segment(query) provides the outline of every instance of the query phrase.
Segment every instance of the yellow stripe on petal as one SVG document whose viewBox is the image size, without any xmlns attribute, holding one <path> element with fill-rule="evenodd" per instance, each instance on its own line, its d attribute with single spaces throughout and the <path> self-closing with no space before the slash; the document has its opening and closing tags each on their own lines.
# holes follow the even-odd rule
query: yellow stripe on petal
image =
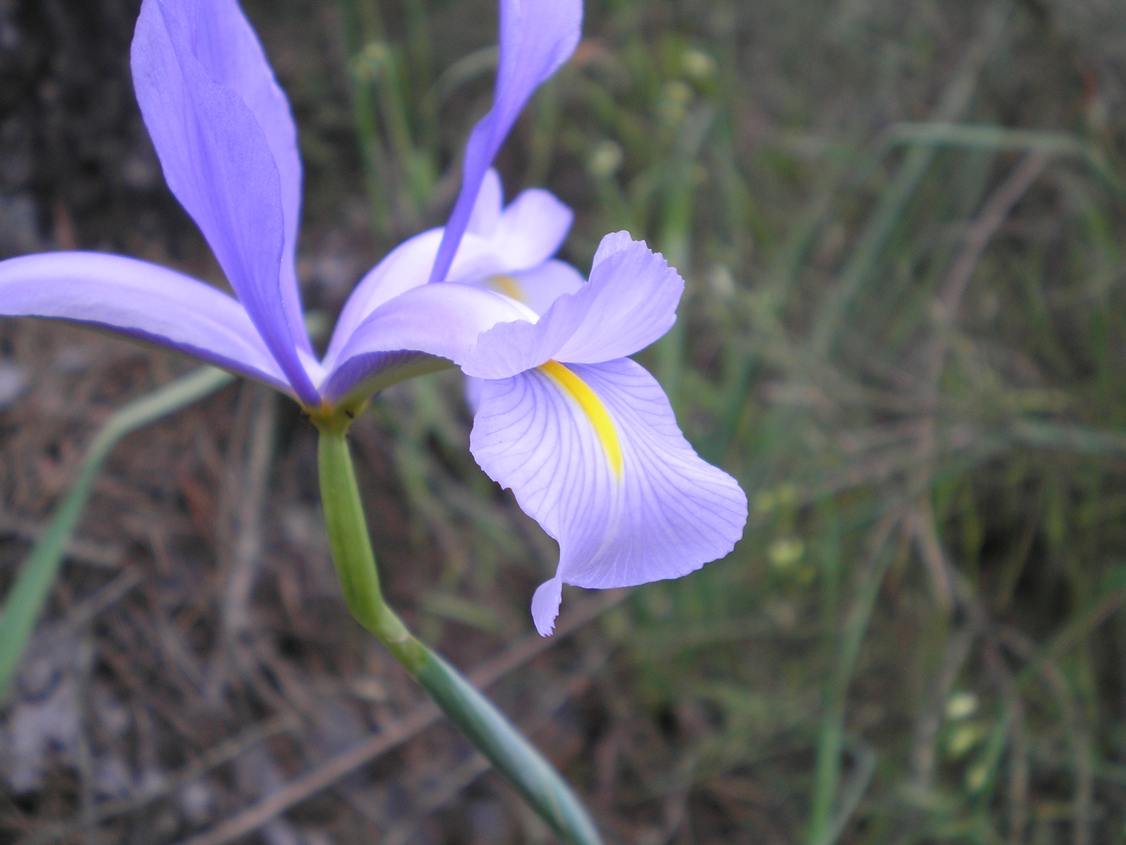
<svg viewBox="0 0 1126 845">
<path fill-rule="evenodd" d="M 526 302 L 525 295 L 521 284 L 516 278 L 510 275 L 494 275 L 490 280 L 495 290 L 519 302 Z"/>
<path fill-rule="evenodd" d="M 623 454 L 614 422 L 604 404 L 592 388 L 570 369 L 557 361 L 551 360 L 537 368 L 546 375 L 577 403 L 592 426 L 603 448 L 614 476 L 621 478 L 623 463 Z"/>
</svg>

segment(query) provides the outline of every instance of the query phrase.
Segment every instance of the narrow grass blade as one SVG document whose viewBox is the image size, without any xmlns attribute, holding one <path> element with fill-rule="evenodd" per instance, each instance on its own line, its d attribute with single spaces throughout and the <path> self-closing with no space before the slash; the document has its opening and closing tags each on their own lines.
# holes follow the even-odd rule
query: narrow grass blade
<svg viewBox="0 0 1126 845">
<path fill-rule="evenodd" d="M 812 330 L 812 348 L 819 357 L 831 354 L 850 309 L 870 279 L 874 278 L 887 244 L 904 219 L 904 212 L 937 155 L 937 147 L 925 145 L 911 148 L 881 200 L 831 294 L 817 317 Z M 990 10 L 977 41 L 971 46 L 957 74 L 945 92 L 936 114 L 937 122 L 951 122 L 964 113 L 972 99 L 980 73 L 1003 33 L 1009 12 L 1005 6 L 999 5 Z"/>
<path fill-rule="evenodd" d="M 7 595 L 0 618 L 0 702 L 4 695 L 46 601 L 64 556 L 67 544 L 85 507 L 95 480 L 105 459 L 119 441 L 131 433 L 205 397 L 231 381 L 234 376 L 224 371 L 209 368 L 196 371 L 124 407 L 110 418 L 91 443 L 76 480 L 56 510 L 45 532 L 34 546 Z"/>
<path fill-rule="evenodd" d="M 858 593 L 840 638 L 832 671 L 828 677 L 823 691 L 824 713 L 818 741 L 815 779 L 807 841 L 811 845 L 828 845 L 836 840 L 844 826 L 837 822 L 846 815 L 844 809 L 834 814 L 840 780 L 841 756 L 845 733 L 844 728 L 847 693 L 856 669 L 859 655 L 885 575 L 894 558 L 894 546 L 888 541 L 895 521 L 885 518 L 883 524 L 875 529 L 874 551 L 868 569 L 859 585 Z M 825 602 L 836 604 L 836 586 Z M 842 800 L 841 807 L 848 807 L 848 803 Z"/>
<path fill-rule="evenodd" d="M 392 224 L 388 211 L 391 207 L 389 186 L 380 163 L 387 160 L 378 134 L 375 96 L 371 79 L 366 75 L 362 57 L 363 51 L 377 22 L 372 8 L 355 0 L 339 0 L 344 35 L 348 53 L 350 82 L 355 135 L 360 149 L 373 232 L 377 238 L 388 233 Z"/>
<path fill-rule="evenodd" d="M 1126 187 L 1106 158 L 1097 148 L 1076 136 L 1062 132 L 1021 129 L 990 125 L 946 123 L 907 123 L 896 124 L 891 130 L 890 142 L 895 145 L 921 146 L 972 149 L 999 152 L 1034 152 L 1049 157 L 1072 159 L 1084 162 L 1104 185 L 1119 197 L 1126 193 Z"/>
</svg>

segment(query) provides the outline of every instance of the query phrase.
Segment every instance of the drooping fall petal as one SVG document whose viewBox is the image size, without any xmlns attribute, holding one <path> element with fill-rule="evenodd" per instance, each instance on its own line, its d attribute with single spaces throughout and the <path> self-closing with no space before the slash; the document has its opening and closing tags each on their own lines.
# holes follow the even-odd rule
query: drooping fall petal
<svg viewBox="0 0 1126 845">
<path fill-rule="evenodd" d="M 211 286 L 174 271 L 136 259 L 95 253 L 65 252 L 19 257 L 0 262 L 0 315 L 58 319 L 105 330 L 167 347 L 259 380 L 288 392 L 289 384 L 262 340 L 239 302 Z"/>
<path fill-rule="evenodd" d="M 657 382 L 637 363 L 621 359 L 592 365 L 551 364 L 505 379 L 480 381 L 470 447 L 477 462 L 490 477 L 513 492 L 520 507 L 558 541 L 561 555 L 555 576 L 537 590 L 532 606 L 536 628 L 545 636 L 552 632 L 564 583 L 589 588 L 625 587 L 684 575 L 727 554 L 742 535 L 747 513 L 746 497 L 733 478 L 699 458 L 680 432 L 667 399 Z"/>
</svg>

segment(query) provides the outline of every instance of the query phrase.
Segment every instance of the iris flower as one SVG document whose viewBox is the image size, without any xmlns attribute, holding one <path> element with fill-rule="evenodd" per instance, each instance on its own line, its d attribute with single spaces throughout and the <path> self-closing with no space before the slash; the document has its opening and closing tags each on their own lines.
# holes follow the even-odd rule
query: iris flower
<svg viewBox="0 0 1126 845">
<path fill-rule="evenodd" d="M 542 635 L 552 631 L 564 583 L 595 588 L 626 586 L 682 575 L 728 553 L 743 532 L 747 500 L 733 479 L 700 459 L 680 433 L 663 390 L 643 368 L 626 358 L 662 336 L 672 324 L 684 283 L 662 258 L 624 233 L 607 236 L 596 254 L 589 283 L 554 256 L 571 225 L 572 212 L 545 190 L 526 190 L 506 206 L 492 161 L 532 93 L 570 57 L 581 35 L 581 0 L 500 0 L 500 60 L 492 107 L 473 129 L 465 150 L 461 191 L 446 226 L 421 233 L 397 247 L 359 282 L 343 309 L 325 354 L 319 358 L 304 325 L 295 259 L 303 174 L 290 107 L 237 0 L 143 0 L 130 55 L 137 98 L 169 187 L 206 237 L 235 295 L 167 268 L 128 257 L 82 252 L 40 254 L 0 261 L 0 316 L 32 316 L 82 324 L 171 348 L 270 385 L 297 400 L 318 424 L 352 414 L 378 390 L 408 377 L 455 364 L 470 376 L 476 408 L 470 447 L 478 463 L 561 545 L 558 570 L 533 596 L 533 619 Z"/>
</svg>

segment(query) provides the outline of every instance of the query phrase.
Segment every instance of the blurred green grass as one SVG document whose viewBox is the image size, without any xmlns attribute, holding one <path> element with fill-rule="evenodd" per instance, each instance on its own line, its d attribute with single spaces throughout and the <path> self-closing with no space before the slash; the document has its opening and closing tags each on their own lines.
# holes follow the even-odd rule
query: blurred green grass
<svg viewBox="0 0 1126 845">
<path fill-rule="evenodd" d="M 700 7 L 664 0 L 589 3 L 585 39 L 572 63 L 535 100 L 498 162 L 510 192 L 544 184 L 577 209 L 576 226 L 563 255 L 584 270 L 604 232 L 628 227 L 680 267 L 689 285 L 676 330 L 640 358 L 666 385 L 688 437 L 705 456 L 738 476 L 752 500 L 751 525 L 734 555 L 686 579 L 634 590 L 578 639 L 553 644 L 553 669 L 594 648 L 610 659 L 570 714 L 584 743 L 567 768 L 612 838 L 622 842 L 1109 843 L 1126 841 L 1126 347 L 1122 250 L 1126 136 L 1126 13 L 1101 0 L 1001 2 L 716 0 Z M 307 167 L 306 254 L 357 252 L 354 242 L 323 239 L 324 229 L 347 229 L 358 197 L 372 261 L 405 236 L 441 220 L 457 191 L 457 155 L 468 128 L 487 106 L 495 53 L 495 3 L 488 0 L 245 1 L 295 104 Z M 530 631 L 527 600 L 556 558 L 553 545 L 477 468 L 466 449 L 468 422 L 458 378 L 449 373 L 388 391 L 355 430 L 379 550 L 396 600 L 426 639 L 480 656 Z M 312 304 L 331 312 L 344 292 L 310 278 Z M 284 439 L 298 456 L 308 431 L 291 408 Z M 540 694 L 538 666 L 520 678 L 528 698 Z M 583 597 L 569 591 L 563 621 Z"/>
<path fill-rule="evenodd" d="M 564 255 L 584 269 L 602 233 L 627 227 L 680 266 L 689 284 L 677 329 L 641 359 L 661 377 L 696 448 L 738 476 L 753 501 L 748 534 L 732 556 L 687 579 L 637 590 L 601 627 L 618 656 L 607 709 L 624 735 L 614 800 L 623 831 L 660 811 L 684 816 L 657 842 L 1125 842 L 1126 588 L 1126 295 L 1123 284 L 1123 137 L 1114 36 L 1061 3 L 854 1 L 830 4 L 719 0 L 705 5 L 620 0 L 589 5 L 585 40 L 573 62 L 535 102 L 499 162 L 510 191 L 543 183 L 576 208 L 577 223 Z M 438 218 L 456 187 L 454 164 L 463 132 L 487 105 L 493 4 L 339 1 L 350 50 L 358 160 L 364 163 L 377 245 Z M 498 583 L 533 585 L 553 558 L 551 547 L 479 473 L 464 450 L 465 428 L 457 380 L 442 378 L 400 389 L 372 416 L 393 450 L 417 547 L 438 544 L 449 565 L 421 603 L 423 633 L 438 637 L 450 624 L 503 634 L 520 618 L 520 601 L 495 598 Z"/>
</svg>

